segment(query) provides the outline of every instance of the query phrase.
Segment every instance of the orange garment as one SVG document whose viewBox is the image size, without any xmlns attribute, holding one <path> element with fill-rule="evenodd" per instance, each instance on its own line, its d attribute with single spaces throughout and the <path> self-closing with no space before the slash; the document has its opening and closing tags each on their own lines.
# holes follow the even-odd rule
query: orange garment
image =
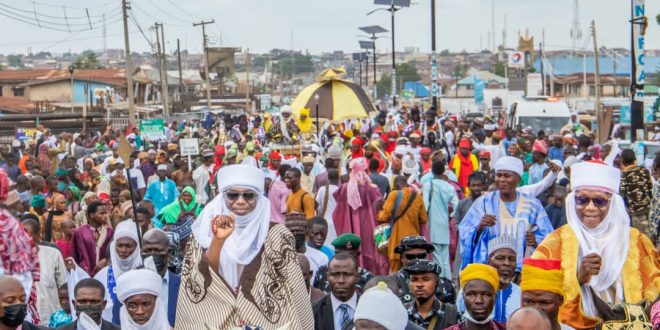
<svg viewBox="0 0 660 330">
<path fill-rule="evenodd" d="M 427 223 L 427 213 L 421 193 L 417 193 L 409 208 L 403 213 L 412 195 L 412 191 L 409 187 L 402 190 L 402 198 L 397 210 L 397 216 L 400 216 L 391 229 L 387 255 L 390 265 L 390 272 L 398 272 L 401 267 L 400 258 L 400 254 L 395 253 L 394 251 L 404 237 L 411 236 L 421 236 L 421 226 Z M 378 214 L 377 221 L 383 223 L 390 223 L 399 191 L 395 190 L 388 195 L 382 210 Z"/>
<path fill-rule="evenodd" d="M 306 189 L 300 188 L 297 192 L 289 194 L 287 198 L 286 204 L 287 208 L 287 214 L 294 212 L 305 213 L 307 220 L 315 216 L 315 201 L 313 195 L 305 190 Z"/>
<path fill-rule="evenodd" d="M 547 236 L 531 257 L 537 259 L 554 259 L 561 260 L 561 267 L 564 273 L 563 289 L 566 295 L 566 301 L 560 309 L 560 322 L 576 329 L 593 329 L 600 320 L 589 317 L 584 314 L 581 305 L 581 291 L 577 276 L 579 244 L 574 232 L 569 225 L 564 225 Z M 649 239 L 634 228 L 630 228 L 630 243 L 628 257 L 624 264 L 621 276 L 623 281 L 624 297 L 626 303 L 636 304 L 645 299 L 652 302 L 657 299 L 660 288 L 660 260 L 655 248 Z"/>
<path fill-rule="evenodd" d="M 30 159 L 30 156 L 26 153 L 19 159 L 18 166 L 21 172 L 21 174 L 25 174 L 29 171 L 28 170 L 26 166 L 26 162 Z"/>
</svg>

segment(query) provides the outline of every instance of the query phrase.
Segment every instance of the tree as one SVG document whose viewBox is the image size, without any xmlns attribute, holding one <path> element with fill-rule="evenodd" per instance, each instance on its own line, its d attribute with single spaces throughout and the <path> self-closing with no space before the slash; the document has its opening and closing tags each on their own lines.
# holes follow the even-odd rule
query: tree
<svg viewBox="0 0 660 330">
<path fill-rule="evenodd" d="M 74 69 L 98 69 L 101 67 L 99 63 L 95 53 L 90 50 L 86 50 L 79 56 L 73 64 Z"/>
<path fill-rule="evenodd" d="M 404 63 L 397 65 L 397 86 L 399 94 L 403 86 L 401 86 L 404 82 L 415 81 L 421 80 L 416 68 L 412 65 L 408 63 Z M 391 89 L 392 79 L 390 74 L 386 74 L 380 77 L 382 78 L 376 83 L 377 93 L 377 97 L 381 98 L 385 96 L 385 94 L 391 94 Z"/>
<path fill-rule="evenodd" d="M 497 63 L 493 66 L 494 71 L 494 75 L 495 74 L 499 76 L 504 77 L 506 76 L 505 70 L 506 72 L 506 65 L 503 63 Z"/>
<path fill-rule="evenodd" d="M 7 62 L 8 60 L 9 67 L 22 68 L 24 68 L 25 67 L 22 61 L 22 55 L 8 55 L 7 58 Z"/>
<path fill-rule="evenodd" d="M 383 75 L 382 75 L 380 80 L 378 81 L 376 85 L 377 91 L 377 98 L 383 98 L 386 94 L 390 94 L 391 90 L 391 77 L 389 74 L 385 74 Z"/>
</svg>

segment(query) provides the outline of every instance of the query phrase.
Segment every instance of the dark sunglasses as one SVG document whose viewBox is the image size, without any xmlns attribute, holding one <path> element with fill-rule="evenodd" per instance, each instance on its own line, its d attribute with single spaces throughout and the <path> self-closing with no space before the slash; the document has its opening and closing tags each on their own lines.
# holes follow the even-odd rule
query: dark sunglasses
<svg viewBox="0 0 660 330">
<path fill-rule="evenodd" d="M 484 161 L 488 161 L 491 159 L 489 158 L 479 158 L 479 160 Z"/>
<path fill-rule="evenodd" d="M 233 202 L 237 201 L 241 196 L 245 201 L 250 202 L 254 201 L 257 197 L 257 193 L 253 192 L 241 192 L 243 193 L 237 192 L 225 192 L 224 194 L 226 199 Z"/>
<path fill-rule="evenodd" d="M 406 259 L 411 260 L 415 260 L 426 259 L 428 255 L 428 253 L 420 253 L 418 254 L 405 254 L 402 256 Z"/>
<path fill-rule="evenodd" d="M 581 206 L 585 206 L 589 205 L 590 202 L 593 202 L 596 207 L 600 208 L 607 207 L 609 203 L 609 199 L 605 198 L 591 198 L 583 196 L 576 196 L 575 199 L 577 205 Z"/>
</svg>

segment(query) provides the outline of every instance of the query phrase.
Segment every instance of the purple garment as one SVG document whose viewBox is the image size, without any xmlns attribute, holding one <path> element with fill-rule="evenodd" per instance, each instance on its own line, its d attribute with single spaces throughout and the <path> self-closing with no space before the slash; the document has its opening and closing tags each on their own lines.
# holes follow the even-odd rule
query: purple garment
<svg viewBox="0 0 660 330">
<path fill-rule="evenodd" d="M 373 235 L 376 224 L 376 204 L 382 197 L 379 188 L 372 184 L 364 184 L 358 186 L 362 206 L 355 210 L 348 205 L 347 190 L 347 184 L 343 184 L 333 195 L 336 201 L 337 205 L 333 213 L 333 219 L 338 236 L 347 233 L 355 234 L 361 238 L 359 262 L 361 267 L 377 275 L 386 275 L 390 272 L 387 259 L 379 254 L 375 246 Z"/>
<path fill-rule="evenodd" d="M 96 241 L 93 230 L 90 225 L 86 224 L 75 230 L 73 237 L 73 251 L 74 249 L 73 257 L 77 265 L 80 267 L 92 277 L 95 275 L 96 259 Z M 107 225 L 107 234 L 100 248 L 98 260 L 101 260 L 107 258 L 106 252 L 108 251 L 108 247 L 113 237 L 113 229 Z"/>
<path fill-rule="evenodd" d="M 316 194 L 319 190 L 320 188 L 325 186 L 329 184 L 328 176 L 328 172 L 326 171 L 316 176 L 313 183 L 313 193 Z"/>
<path fill-rule="evenodd" d="M 149 177 L 151 177 L 155 172 L 155 164 L 149 161 L 150 162 L 146 162 L 140 165 L 140 168 L 143 174 L 143 176 L 147 181 Z"/>
<path fill-rule="evenodd" d="M 280 224 L 284 225 L 285 221 L 285 217 L 284 214 L 287 210 L 287 206 L 286 204 L 287 198 L 291 192 L 283 181 L 279 180 L 275 180 L 270 186 L 268 194 L 268 198 L 270 202 L 271 214 L 271 222 Z"/>
</svg>

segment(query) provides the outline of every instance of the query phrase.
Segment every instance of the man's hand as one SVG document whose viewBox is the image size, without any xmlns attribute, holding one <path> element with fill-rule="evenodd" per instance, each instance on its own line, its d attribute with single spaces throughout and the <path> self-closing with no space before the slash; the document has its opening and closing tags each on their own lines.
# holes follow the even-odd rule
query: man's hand
<svg viewBox="0 0 660 330">
<path fill-rule="evenodd" d="M 602 260 L 598 254 L 593 253 L 587 255 L 582 259 L 581 263 L 577 272 L 578 281 L 580 285 L 586 284 L 590 281 L 592 276 L 599 274 L 601 266 Z"/>
<path fill-rule="evenodd" d="M 482 217 L 481 222 L 478 227 L 478 231 L 480 232 L 487 227 L 490 227 L 495 225 L 496 223 L 496 219 L 494 215 L 491 215 L 487 214 Z"/>
<path fill-rule="evenodd" d="M 527 246 L 534 247 L 534 249 L 537 245 L 537 241 L 535 235 L 531 231 L 527 231 L 525 235 L 526 243 Z"/>
<path fill-rule="evenodd" d="M 215 239 L 222 241 L 226 240 L 233 232 L 235 227 L 234 224 L 235 219 L 231 216 L 220 215 L 213 217 L 211 227 L 212 225 L 212 230 Z"/>
<path fill-rule="evenodd" d="M 548 162 L 548 165 L 550 169 L 553 173 L 558 173 L 562 168 L 553 162 Z"/>
</svg>

